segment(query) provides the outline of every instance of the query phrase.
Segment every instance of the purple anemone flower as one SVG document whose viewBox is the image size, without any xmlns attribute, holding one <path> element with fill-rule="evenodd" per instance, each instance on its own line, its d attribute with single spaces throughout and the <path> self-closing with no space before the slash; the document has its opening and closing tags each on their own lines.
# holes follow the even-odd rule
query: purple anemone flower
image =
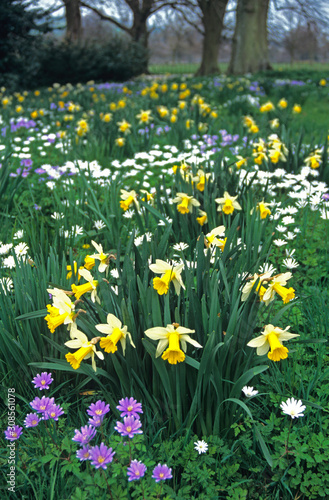
<svg viewBox="0 0 329 500">
<path fill-rule="evenodd" d="M 127 469 L 128 481 L 133 481 L 141 479 L 145 474 L 147 468 L 141 461 L 133 460 L 130 465 Z"/>
<path fill-rule="evenodd" d="M 92 403 L 88 409 L 87 410 L 88 415 L 92 416 L 93 417 L 98 417 L 103 416 L 110 411 L 110 406 L 104 402 L 99 400 L 95 403 Z"/>
<path fill-rule="evenodd" d="M 104 416 L 94 416 L 93 418 L 89 418 L 88 423 L 90 425 L 94 427 L 100 427 L 103 421 Z"/>
<path fill-rule="evenodd" d="M 76 429 L 75 430 L 75 434 L 72 440 L 84 445 L 90 442 L 90 440 L 94 437 L 96 433 L 96 429 L 92 426 L 91 425 L 87 425 L 83 427 L 82 426 L 80 431 Z"/>
<path fill-rule="evenodd" d="M 173 477 L 171 473 L 172 469 L 167 466 L 166 464 L 162 465 L 160 463 L 154 468 L 152 478 L 154 478 L 156 482 L 163 480 L 171 479 Z"/>
<path fill-rule="evenodd" d="M 53 405 L 48 407 L 43 416 L 43 420 L 54 419 L 52 420 L 58 421 L 58 419 L 62 414 L 63 416 L 64 412 L 60 405 Z"/>
<path fill-rule="evenodd" d="M 27 414 L 25 419 L 24 424 L 26 428 L 35 427 L 39 424 L 40 420 L 38 415 L 34 413 L 29 413 L 31 414 Z"/>
<path fill-rule="evenodd" d="M 120 411 L 122 412 L 120 416 L 122 417 L 127 416 L 132 416 L 136 418 L 139 418 L 139 413 L 143 413 L 141 403 L 138 403 L 134 398 L 130 397 L 129 400 L 126 396 L 126 398 L 119 400 L 119 404 L 116 408 Z"/>
<path fill-rule="evenodd" d="M 34 383 L 34 388 L 42 390 L 43 389 L 49 389 L 50 384 L 53 382 L 52 374 L 50 372 L 49 374 L 46 372 L 42 372 L 41 375 L 37 374 L 32 381 L 33 385 Z"/>
<path fill-rule="evenodd" d="M 124 417 L 124 423 L 117 421 L 117 424 L 115 428 L 121 435 L 122 436 L 127 436 L 132 439 L 135 434 L 142 434 L 142 430 L 139 428 L 143 425 L 142 424 L 139 419 L 136 419 L 132 416 L 127 416 L 129 417 Z"/>
<path fill-rule="evenodd" d="M 54 397 L 50 398 L 43 396 L 41 399 L 37 396 L 31 403 L 30 401 L 30 406 L 39 413 L 43 413 L 48 410 L 49 407 L 53 406 L 55 402 Z"/>
<path fill-rule="evenodd" d="M 97 469 L 101 467 L 105 470 L 107 469 L 107 464 L 112 463 L 115 452 L 113 452 L 112 448 L 109 448 L 102 443 L 101 442 L 100 446 L 95 446 L 89 450 L 89 459 L 91 460 L 91 464 L 95 466 L 96 470 Z"/>
<path fill-rule="evenodd" d="M 19 439 L 22 433 L 22 429 L 24 428 L 17 426 L 19 425 L 15 425 L 11 427 L 9 426 L 5 432 L 4 430 L 5 438 L 8 440 L 13 441 Z"/>
<path fill-rule="evenodd" d="M 76 452 L 76 456 L 80 461 L 84 461 L 90 459 L 90 455 L 89 451 L 90 449 L 89 445 L 85 445 Z"/>
</svg>

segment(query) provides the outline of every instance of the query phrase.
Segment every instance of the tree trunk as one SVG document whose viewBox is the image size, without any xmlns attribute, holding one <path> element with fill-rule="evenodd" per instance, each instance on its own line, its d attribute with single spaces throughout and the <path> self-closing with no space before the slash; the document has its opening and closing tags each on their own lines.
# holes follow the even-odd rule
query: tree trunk
<svg viewBox="0 0 329 500">
<path fill-rule="evenodd" d="M 269 5 L 269 0 L 238 0 L 235 33 L 234 34 L 231 58 L 228 70 L 228 74 L 232 74 L 237 75 L 271 69 L 268 56 L 267 18 Z"/>
<path fill-rule="evenodd" d="M 204 33 L 201 64 L 195 75 L 198 76 L 202 76 L 214 74 L 218 74 L 220 72 L 218 64 L 218 56 L 221 39 L 221 35 L 223 27 L 223 21 L 228 0 L 197 0 L 202 13 L 202 21 L 204 29 Z"/>
<path fill-rule="evenodd" d="M 66 39 L 71 42 L 80 40 L 82 34 L 81 17 L 80 8 L 80 4 L 79 0 L 62 0 L 65 6 L 66 26 Z"/>
</svg>

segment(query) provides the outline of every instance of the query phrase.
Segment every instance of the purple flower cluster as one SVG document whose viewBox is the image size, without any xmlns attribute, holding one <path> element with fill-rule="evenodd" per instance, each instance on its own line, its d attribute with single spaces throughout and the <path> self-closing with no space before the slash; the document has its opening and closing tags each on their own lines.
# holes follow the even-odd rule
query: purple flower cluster
<svg viewBox="0 0 329 500">
<path fill-rule="evenodd" d="M 72 440 L 77 442 L 81 445 L 84 445 L 90 442 L 92 438 L 96 435 L 96 428 L 91 425 L 85 425 L 87 426 L 82 426 L 80 431 L 77 429 L 75 429 L 75 434 Z"/>
<path fill-rule="evenodd" d="M 102 424 L 104 416 L 110 411 L 110 406 L 104 402 L 99 400 L 94 404 L 93 402 L 87 410 L 88 416 L 89 414 L 92 418 L 89 419 L 89 424 L 95 427 L 99 427 Z"/>
<path fill-rule="evenodd" d="M 142 434 L 141 426 L 142 425 L 139 419 L 139 413 L 143 413 L 141 403 L 138 403 L 133 397 L 127 398 L 127 397 L 120 400 L 117 409 L 121 412 L 120 416 L 125 418 L 123 423 L 118 421 L 115 429 L 123 436 L 127 436 L 132 439 L 135 434 Z"/>
</svg>

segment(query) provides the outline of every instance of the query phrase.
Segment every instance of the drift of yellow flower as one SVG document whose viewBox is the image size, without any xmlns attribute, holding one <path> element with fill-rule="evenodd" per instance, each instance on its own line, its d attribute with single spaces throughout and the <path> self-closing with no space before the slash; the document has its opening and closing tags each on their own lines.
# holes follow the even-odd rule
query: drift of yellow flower
<svg viewBox="0 0 329 500">
<path fill-rule="evenodd" d="M 197 189 L 201 192 L 203 192 L 205 188 L 205 184 L 207 180 L 211 177 L 211 173 L 205 173 L 203 170 L 199 169 L 196 176 L 192 178 L 193 182 L 197 183 L 196 186 Z"/>
<path fill-rule="evenodd" d="M 271 111 L 275 109 L 275 108 L 272 102 L 268 101 L 267 103 L 263 104 L 260 108 L 260 112 L 262 113 Z"/>
<path fill-rule="evenodd" d="M 295 296 L 295 291 L 292 287 L 288 288 L 284 286 L 287 282 L 292 276 L 291 271 L 286 273 L 280 274 L 273 277 L 269 284 L 267 289 L 263 296 L 263 300 L 266 305 L 273 301 L 276 293 L 281 296 L 284 304 L 290 302 Z"/>
<path fill-rule="evenodd" d="M 109 256 L 108 254 L 104 254 L 102 245 L 97 243 L 92 240 L 91 242 L 94 247 L 97 251 L 98 253 L 90 256 L 88 257 L 99 260 L 100 262 L 98 269 L 99 273 L 100 272 L 108 271 L 109 261 Z"/>
<path fill-rule="evenodd" d="M 151 110 L 145 110 L 147 111 L 141 110 L 139 114 L 135 116 L 139 119 L 139 123 L 141 124 L 148 123 L 152 120 L 151 114 Z"/>
<path fill-rule="evenodd" d="M 139 210 L 139 204 L 137 200 L 137 194 L 134 190 L 128 191 L 122 189 L 120 190 L 121 194 L 121 197 L 120 206 L 124 211 L 128 210 L 131 205 L 134 204 L 137 210 Z"/>
<path fill-rule="evenodd" d="M 70 298 L 66 295 L 64 291 L 56 288 L 46 290 L 52 295 L 53 303 L 52 305 L 47 305 L 47 309 L 49 314 L 44 318 L 47 322 L 47 325 L 51 332 L 54 333 L 56 328 L 62 324 L 67 325 L 69 330 L 73 326 L 74 322 L 75 310 L 75 304 L 71 302 Z"/>
<path fill-rule="evenodd" d="M 185 193 L 177 193 L 177 196 L 173 199 L 173 203 L 178 203 L 177 208 L 177 209 L 181 214 L 185 214 L 191 212 L 192 214 L 193 210 L 193 207 L 197 207 L 201 205 L 200 204 L 193 196 L 190 196 Z"/>
<path fill-rule="evenodd" d="M 112 314 L 108 314 L 107 319 L 107 324 L 103 324 L 95 325 L 95 328 L 100 332 L 107 335 L 107 337 L 102 337 L 100 340 L 100 346 L 108 353 L 115 353 L 117 350 L 117 344 L 120 340 L 120 342 L 124 356 L 125 355 L 126 343 L 126 337 L 128 336 L 131 345 L 135 348 L 131 335 L 127 330 L 127 326 L 122 326 L 121 321 Z"/>
<path fill-rule="evenodd" d="M 223 211 L 226 215 L 231 214 L 233 213 L 236 208 L 236 210 L 240 210 L 242 209 L 240 205 L 236 200 L 239 196 L 231 197 L 228 192 L 224 192 L 224 197 L 215 199 L 215 202 L 219 204 L 218 211 Z"/>
<path fill-rule="evenodd" d="M 198 342 L 191 338 L 189 334 L 195 332 L 195 330 L 190 330 L 175 323 L 173 324 L 169 324 L 166 328 L 162 327 L 157 327 L 151 328 L 145 331 L 146 336 L 153 340 L 159 340 L 157 347 L 155 356 L 156 358 L 162 355 L 162 359 L 166 360 L 171 364 L 176 364 L 185 360 L 185 353 L 187 349 L 187 342 L 198 348 L 203 348 Z"/>
<path fill-rule="evenodd" d="M 73 369 L 78 369 L 83 359 L 87 359 L 91 358 L 92 362 L 92 367 L 95 372 L 96 370 L 95 353 L 99 359 L 103 360 L 104 356 L 102 352 L 96 350 L 96 345 L 100 339 L 100 337 L 96 337 L 89 341 L 86 335 L 82 332 L 75 328 L 71 335 L 72 340 L 65 343 L 66 346 L 73 349 L 79 349 L 74 353 L 69 353 L 65 355 L 66 360 L 70 363 Z"/>
<path fill-rule="evenodd" d="M 161 274 L 160 278 L 153 278 L 153 288 L 157 291 L 159 295 L 167 294 L 169 290 L 170 281 L 171 283 L 172 281 L 176 292 L 179 296 L 181 287 L 185 289 L 181 276 L 181 274 L 184 264 L 179 264 L 175 266 L 169 263 L 159 259 L 156 259 L 156 264 L 150 264 L 149 267 L 151 271 L 157 274 Z"/>
<path fill-rule="evenodd" d="M 272 324 L 266 325 L 264 330 L 260 336 L 248 342 L 247 346 L 257 348 L 257 355 L 261 356 L 267 353 L 269 359 L 275 362 L 279 361 L 288 357 L 288 349 L 282 345 L 282 341 L 283 342 L 295 337 L 298 337 L 299 335 L 288 332 L 289 326 L 283 330 L 279 327 L 275 327 Z"/>
</svg>

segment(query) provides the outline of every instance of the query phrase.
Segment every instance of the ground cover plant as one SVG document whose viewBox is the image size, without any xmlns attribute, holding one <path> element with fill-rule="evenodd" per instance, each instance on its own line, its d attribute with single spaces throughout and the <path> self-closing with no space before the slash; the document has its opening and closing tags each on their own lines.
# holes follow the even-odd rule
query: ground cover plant
<svg viewBox="0 0 329 500">
<path fill-rule="evenodd" d="M 89 498 L 193 498 L 326 498 L 329 487 L 328 460 L 328 305 L 328 129 L 323 118 L 328 102 L 327 74 L 309 73 L 306 78 L 292 79 L 286 76 L 200 79 L 183 77 L 151 78 L 116 84 L 58 85 L 12 94 L 1 88 L 1 221 L 0 344 L 3 440 L 1 459 L 5 498 Z"/>
</svg>

